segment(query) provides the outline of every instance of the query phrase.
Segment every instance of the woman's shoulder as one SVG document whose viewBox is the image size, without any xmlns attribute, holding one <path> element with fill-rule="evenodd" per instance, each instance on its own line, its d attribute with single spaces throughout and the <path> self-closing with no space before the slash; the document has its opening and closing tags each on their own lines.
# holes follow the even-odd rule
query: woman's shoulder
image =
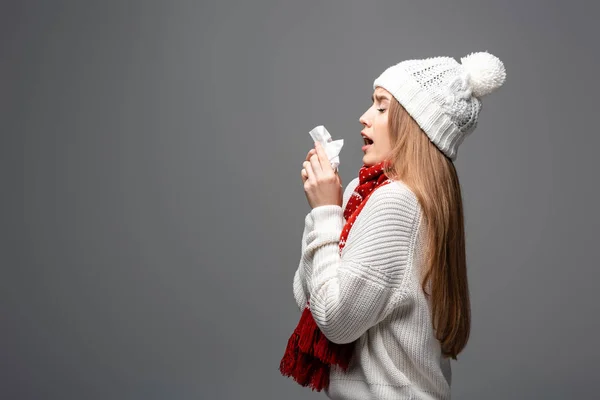
<svg viewBox="0 0 600 400">
<path fill-rule="evenodd" d="M 397 210 L 403 213 L 415 214 L 420 211 L 420 207 L 417 196 L 415 194 L 407 184 L 400 180 L 391 180 L 388 184 L 378 187 L 373 193 L 367 203 L 371 202 L 374 209 Z"/>
<path fill-rule="evenodd" d="M 391 185 L 384 185 L 378 189 L 382 189 L 387 186 L 388 190 L 397 191 L 397 193 L 407 195 L 416 198 L 416 196 L 409 186 L 401 180 L 390 179 Z M 355 190 L 359 183 L 359 177 L 355 177 L 346 185 L 345 192 L 347 192 Z"/>
<path fill-rule="evenodd" d="M 400 180 L 396 180 L 390 179 L 390 183 L 379 187 L 373 193 L 370 197 L 375 199 L 372 203 L 377 202 L 392 207 L 408 207 L 417 211 L 419 205 L 417 197 L 407 184 Z M 347 184 L 343 194 L 344 204 L 345 205 L 351 195 L 359 184 L 359 179 L 357 176 Z"/>
</svg>

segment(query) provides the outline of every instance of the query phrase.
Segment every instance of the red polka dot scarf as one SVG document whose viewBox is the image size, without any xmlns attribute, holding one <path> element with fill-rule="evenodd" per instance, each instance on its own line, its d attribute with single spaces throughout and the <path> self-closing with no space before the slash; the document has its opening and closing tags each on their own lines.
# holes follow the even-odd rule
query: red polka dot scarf
<svg viewBox="0 0 600 400">
<path fill-rule="evenodd" d="M 285 376 L 291 377 L 302 386 L 308 386 L 313 390 L 320 391 L 329 385 L 330 365 L 335 364 L 341 367 L 344 371 L 348 368 L 353 351 L 354 343 L 338 344 L 329 341 L 318 328 L 310 310 L 310 301 L 308 301 L 297 326 L 288 341 L 285 353 L 280 363 L 280 372 Z M 383 171 L 384 161 L 370 167 L 363 165 L 359 172 L 359 183 L 349 199 L 344 210 L 344 217 L 346 221 L 341 233 L 339 243 L 340 256 L 346 244 L 346 240 L 354 222 L 372 193 L 379 187 L 391 182 Z"/>
</svg>

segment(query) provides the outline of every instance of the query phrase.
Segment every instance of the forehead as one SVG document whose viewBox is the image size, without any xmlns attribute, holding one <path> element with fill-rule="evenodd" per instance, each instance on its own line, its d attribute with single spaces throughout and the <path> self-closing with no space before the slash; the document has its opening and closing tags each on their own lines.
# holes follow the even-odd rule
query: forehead
<svg viewBox="0 0 600 400">
<path fill-rule="evenodd" d="M 373 93 L 373 97 L 380 99 L 390 99 L 390 95 L 388 91 L 380 87 L 376 87 Z"/>
</svg>

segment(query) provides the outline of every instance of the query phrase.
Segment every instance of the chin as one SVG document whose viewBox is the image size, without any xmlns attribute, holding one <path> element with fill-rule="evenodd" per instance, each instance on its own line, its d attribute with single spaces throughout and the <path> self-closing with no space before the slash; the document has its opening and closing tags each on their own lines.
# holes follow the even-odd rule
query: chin
<svg viewBox="0 0 600 400">
<path fill-rule="evenodd" d="M 373 160 L 373 158 L 366 155 L 364 156 L 363 157 L 363 164 L 367 166 L 372 166 L 376 164 L 377 162 Z"/>
</svg>

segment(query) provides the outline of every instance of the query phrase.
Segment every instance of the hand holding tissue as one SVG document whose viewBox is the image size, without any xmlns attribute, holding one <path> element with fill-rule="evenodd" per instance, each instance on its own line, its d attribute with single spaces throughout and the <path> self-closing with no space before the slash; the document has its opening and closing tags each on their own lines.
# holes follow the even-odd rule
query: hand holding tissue
<svg viewBox="0 0 600 400">
<path fill-rule="evenodd" d="M 312 138 L 314 142 L 320 142 L 334 170 L 338 169 L 340 163 L 339 154 L 342 148 L 344 143 L 343 139 L 333 141 L 331 135 L 324 126 L 320 125 L 311 130 L 309 133 Z"/>
</svg>

